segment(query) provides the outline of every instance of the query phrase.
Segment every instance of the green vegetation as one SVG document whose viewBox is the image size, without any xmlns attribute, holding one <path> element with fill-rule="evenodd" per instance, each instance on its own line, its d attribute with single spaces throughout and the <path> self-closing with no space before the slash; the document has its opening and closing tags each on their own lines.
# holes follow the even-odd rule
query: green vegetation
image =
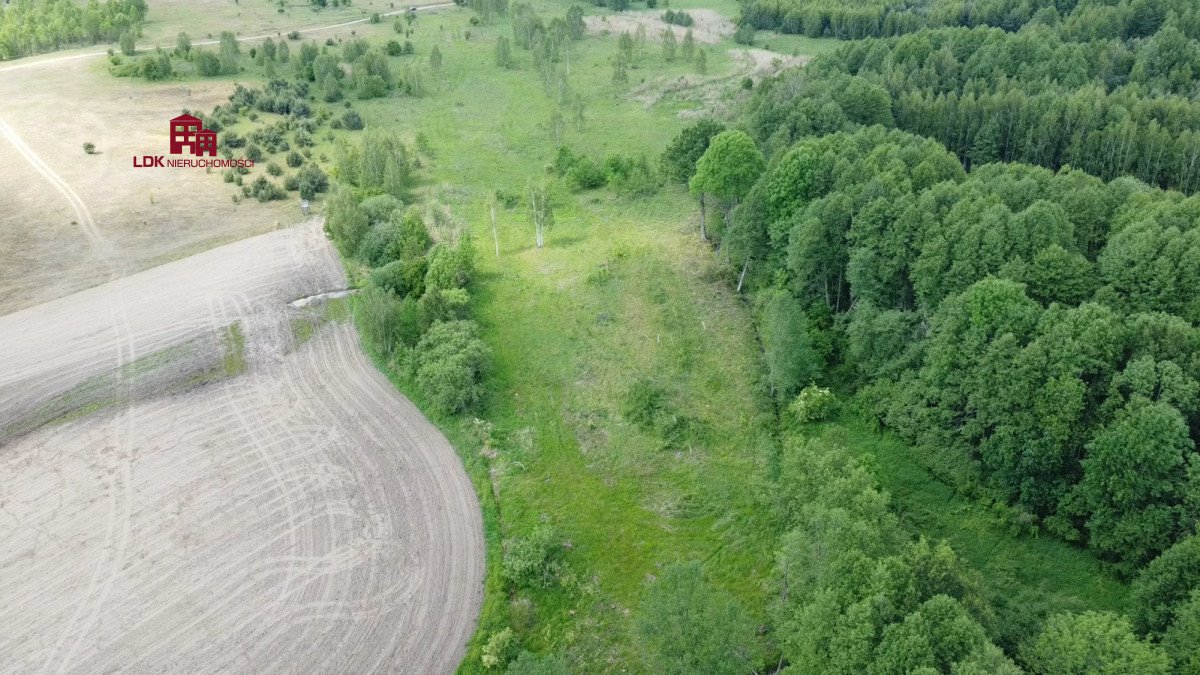
<svg viewBox="0 0 1200 675">
<path fill-rule="evenodd" d="M 927 31 L 899 38 L 855 42 L 817 58 L 811 66 L 765 88 L 746 124 L 774 150 L 805 134 L 834 132 L 848 122 L 893 126 L 939 140 L 969 167 L 999 161 L 1025 162 L 1055 169 L 1070 166 L 1110 180 L 1128 174 L 1150 184 L 1193 192 L 1200 186 L 1200 106 L 1194 98 L 1194 72 L 1200 72 L 1200 41 L 1186 36 L 1174 18 L 1149 39 L 1129 42 L 1117 39 L 1074 42 L 1043 26 L 1013 34 L 986 28 Z"/>
<path fill-rule="evenodd" d="M 354 282 L 353 318 L 375 363 L 452 438 L 481 497 L 489 548 L 484 607 L 463 671 L 844 672 L 1187 672 L 1200 624 L 1196 431 L 1200 426 L 1200 199 L 1160 188 L 1194 189 L 1196 11 L 1176 0 L 1101 3 L 929 2 L 745 2 L 739 42 L 825 48 L 798 34 L 871 38 L 827 52 L 807 67 L 764 78 L 731 58 L 732 40 L 700 50 L 692 33 L 651 48 L 646 29 L 585 38 L 582 9 L 555 2 L 474 1 L 430 25 L 411 14 L 374 40 L 262 45 L 252 54 L 199 56 L 192 47 L 140 57 L 169 63 L 172 78 L 198 76 L 201 57 L 214 76 L 261 78 L 204 119 L 222 130 L 222 147 L 257 155 L 272 175 L 227 174 L 249 196 L 270 195 L 276 178 L 308 195 L 326 192 L 326 227 Z M 628 1 L 597 2 L 618 12 Z"/>
<path fill-rule="evenodd" d="M 239 320 L 225 328 L 222 335 L 224 350 L 222 361 L 222 372 L 228 378 L 246 371 L 247 365 L 245 358 L 245 337 Z"/>
<path fill-rule="evenodd" d="M 1117 37 L 1129 39 L 1152 36 L 1172 12 L 1194 30 L 1200 30 L 1200 12 L 1194 4 L 1185 0 L 1120 0 L 1116 2 L 1065 2 L 1054 0 L 865 0 L 851 4 L 833 0 L 751 0 L 744 4 L 740 21 L 756 28 L 803 34 L 812 37 L 824 36 L 851 39 L 898 35 L 930 28 L 961 26 L 985 26 L 1015 31 L 1026 25 L 1056 25 L 1074 40 L 1082 41 Z"/>
<path fill-rule="evenodd" d="M 132 41 L 139 31 L 147 12 L 147 0 L 106 0 L 102 3 L 95 1 L 82 5 L 71 0 L 15 0 L 0 7 L 0 60 L 9 60 L 32 54 L 59 49 L 73 44 L 91 44 L 121 40 L 123 50 L 127 39 L 132 53 Z"/>
</svg>

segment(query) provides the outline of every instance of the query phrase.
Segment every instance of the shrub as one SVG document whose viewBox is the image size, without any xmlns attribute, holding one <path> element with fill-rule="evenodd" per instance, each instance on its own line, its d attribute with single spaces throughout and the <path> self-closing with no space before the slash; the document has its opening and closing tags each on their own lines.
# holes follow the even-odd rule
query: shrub
<svg viewBox="0 0 1200 675">
<path fill-rule="evenodd" d="M 303 158 L 297 151 L 290 151 L 286 157 L 286 163 L 289 167 L 296 168 L 300 167 L 304 162 Z"/>
<path fill-rule="evenodd" d="M 481 660 L 484 667 L 490 669 L 497 669 L 505 666 L 513 659 L 518 646 L 512 628 L 507 627 L 502 630 L 491 635 L 482 650 Z"/>
<path fill-rule="evenodd" d="M 425 271 L 424 259 L 420 258 L 409 261 L 394 260 L 374 270 L 370 277 L 372 283 L 380 287 L 392 291 L 401 297 L 418 296 L 424 291 L 422 287 L 423 277 L 420 273 Z M 364 240 L 364 246 L 370 238 L 369 234 Z"/>
<path fill-rule="evenodd" d="M 283 168 L 273 161 L 268 163 L 266 170 L 269 175 L 277 177 L 283 174 Z"/>
<path fill-rule="evenodd" d="M 565 174 L 565 181 L 572 190 L 586 190 L 600 187 L 605 184 L 606 177 L 604 172 L 596 162 L 588 157 L 579 157 L 574 164 Z"/>
<path fill-rule="evenodd" d="M 477 324 L 469 319 L 435 323 L 421 339 L 416 347 L 415 370 L 415 379 L 434 409 L 444 414 L 453 414 L 469 409 L 478 403 L 482 395 L 480 379 L 490 355 L 490 350 L 480 338 Z M 425 296 L 437 295 L 427 290 Z"/>
<path fill-rule="evenodd" d="M 358 201 L 351 191 L 343 188 L 336 191 L 328 203 L 325 227 L 332 237 L 335 244 L 343 255 L 350 255 L 357 251 L 361 240 L 369 226 L 367 216 L 358 205 Z"/>
<path fill-rule="evenodd" d="M 346 111 L 341 118 L 341 124 L 345 129 L 352 130 L 363 130 L 364 124 L 360 114 L 356 111 L 351 109 Z"/>
<path fill-rule="evenodd" d="M 517 587 L 530 588 L 549 588 L 557 582 L 561 568 L 562 538 L 557 529 L 548 524 L 539 524 L 528 536 L 510 538 L 505 541 L 502 562 L 502 576 L 510 583 Z"/>
<path fill-rule="evenodd" d="M 299 32 L 294 30 L 287 33 L 287 38 L 290 40 L 299 40 L 301 36 Z"/>
<path fill-rule="evenodd" d="M 803 388 L 788 407 L 799 423 L 804 424 L 823 421 L 832 413 L 836 403 L 836 398 L 828 389 L 810 385 Z"/>
<path fill-rule="evenodd" d="M 1135 628 L 1140 632 L 1162 634 L 1172 622 L 1177 608 L 1188 600 L 1190 593 L 1200 589 L 1200 535 L 1193 535 L 1178 542 L 1149 564 L 1132 586 L 1132 616 Z"/>
<path fill-rule="evenodd" d="M 748 24 L 740 25 L 735 32 L 733 38 L 736 43 L 749 46 L 754 44 L 755 31 L 754 27 Z"/>
<path fill-rule="evenodd" d="M 403 202 L 389 194 L 384 194 L 371 197 L 364 200 L 360 203 L 360 207 L 365 211 L 371 224 L 379 223 L 391 219 L 396 212 L 403 208 Z"/>
<path fill-rule="evenodd" d="M 261 202 L 265 202 L 273 200 L 277 200 L 286 198 L 286 191 L 263 176 L 260 176 L 254 180 L 250 186 L 250 192 L 248 196 L 252 196 Z"/>
<path fill-rule="evenodd" d="M 469 238 L 465 237 L 453 248 L 440 244 L 435 246 L 429 256 L 429 266 L 425 281 L 426 288 L 440 290 L 464 287 L 468 284 L 474 269 L 473 248 Z"/>
<path fill-rule="evenodd" d="M 221 139 L 221 145 L 226 148 L 238 148 L 246 146 L 246 140 L 233 131 L 227 131 Z"/>
<path fill-rule="evenodd" d="M 90 155 L 95 154 L 96 147 L 94 143 L 88 142 L 83 143 L 83 149 L 86 154 Z"/>
<path fill-rule="evenodd" d="M 328 179 L 325 173 L 314 165 L 310 164 L 301 168 L 297 173 L 297 183 L 300 194 L 303 199 L 311 199 L 315 198 L 317 194 L 328 190 Z"/>
<path fill-rule="evenodd" d="M 677 25 L 683 27 L 690 27 L 694 25 L 694 20 L 692 16 L 686 12 L 682 11 L 676 11 L 667 9 L 662 16 L 662 20 L 667 23 Z"/>
<path fill-rule="evenodd" d="M 648 586 L 642 602 L 633 617 L 633 636 L 647 657 L 650 672 L 665 673 L 702 673 L 717 674 L 750 672 L 754 663 L 755 631 L 754 621 L 729 592 L 709 587 L 703 578 L 701 563 L 693 562 L 667 564 L 656 580 Z"/>
<path fill-rule="evenodd" d="M 366 340 L 386 356 L 390 356 L 398 346 L 402 344 L 403 304 L 399 298 L 388 290 L 370 284 L 356 299 L 355 307 L 359 317 L 358 323 Z"/>
</svg>

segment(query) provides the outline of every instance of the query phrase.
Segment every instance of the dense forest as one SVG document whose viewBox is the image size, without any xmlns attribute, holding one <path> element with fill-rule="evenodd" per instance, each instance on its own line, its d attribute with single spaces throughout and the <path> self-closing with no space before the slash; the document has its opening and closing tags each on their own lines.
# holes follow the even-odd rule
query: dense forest
<svg viewBox="0 0 1200 675">
<path fill-rule="evenodd" d="M 802 33 L 816 15 L 824 27 L 809 34 L 865 37 L 760 84 L 733 125 L 699 121 L 680 134 L 664 156 L 665 171 L 716 202 L 725 218 L 709 228 L 739 287 L 753 299 L 771 389 L 787 420 L 802 419 L 830 389 L 909 443 L 922 464 L 965 497 L 1001 510 L 1015 528 L 1084 546 L 1134 587 L 1129 617 L 1088 611 L 1039 618 L 1030 626 L 982 600 L 955 554 L 923 541 L 895 541 L 886 497 L 852 457 L 828 445 L 793 437 L 776 474 L 788 524 L 776 565 L 783 595 L 775 613 L 784 658 L 804 672 L 906 672 L 925 666 L 940 672 L 1098 672 L 1191 672 L 1200 617 L 1200 455 L 1200 197 L 1185 194 L 1200 190 L 1195 6 L 1140 1 L 1132 3 L 872 3 L 851 8 L 823 2 L 791 3 Z M 933 563 L 943 566 L 927 589 L 895 599 L 922 586 L 898 580 Z M 750 3 L 744 19 L 767 26 L 765 3 Z M 924 634 L 919 646 L 892 644 Z"/>
<path fill-rule="evenodd" d="M 71 0 L 15 0 L 0 7 L 0 60 L 12 59 L 31 54 L 59 49 L 68 45 L 116 41 L 125 34 L 138 32 L 147 12 L 147 0 L 107 0 L 102 4 L 96 0 L 90 0 L 83 6 Z"/>
<path fill-rule="evenodd" d="M 822 36 L 849 39 L 900 35 L 928 28 L 957 27 L 994 27 L 1013 32 L 1029 24 L 1054 25 L 1067 39 L 1080 40 L 1145 37 L 1155 33 L 1169 14 L 1176 13 L 1190 38 L 1200 36 L 1200 8 L 1188 0 L 1121 0 L 1114 2 L 1099 0 L 866 0 L 850 3 L 833 0 L 743 0 L 741 22 L 758 29 L 770 29 L 816 37 Z"/>
<path fill-rule="evenodd" d="M 1063 41 L 1047 28 L 1031 28 L 1015 34 L 987 28 L 931 30 L 898 38 L 865 40 L 849 44 L 776 82 L 756 100 L 748 125 L 770 148 L 785 145 L 804 134 L 833 132 L 848 122 L 893 126 L 939 140 L 969 166 L 998 161 L 1017 161 L 1057 169 L 1068 165 L 1109 180 L 1128 174 L 1153 185 L 1193 192 L 1200 187 L 1200 104 L 1193 72 L 1200 72 L 1200 43 L 1185 36 L 1173 18 L 1153 37 L 1133 43 L 1113 39 L 1082 43 Z"/>
</svg>

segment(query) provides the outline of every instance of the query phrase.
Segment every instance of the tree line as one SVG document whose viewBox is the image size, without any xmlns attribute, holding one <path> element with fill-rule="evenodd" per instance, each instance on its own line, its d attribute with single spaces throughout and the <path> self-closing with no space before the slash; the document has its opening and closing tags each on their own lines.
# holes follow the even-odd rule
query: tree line
<svg viewBox="0 0 1200 675">
<path fill-rule="evenodd" d="M 341 146 L 332 173 L 337 183 L 327 205 L 325 227 L 342 256 L 369 270 L 364 287 L 354 303 L 357 323 L 371 349 L 415 383 L 434 410 L 446 415 L 462 412 L 477 405 L 483 393 L 481 379 L 491 355 L 469 313 L 469 287 L 474 271 L 474 247 L 469 232 L 435 204 L 424 209 L 406 202 L 415 177 L 416 157 L 394 134 L 368 129 L 359 144 Z"/>
<path fill-rule="evenodd" d="M 785 146 L 805 134 L 833 132 L 854 124 L 886 124 L 934 138 L 953 151 L 966 166 L 1002 161 L 1017 161 L 1058 169 L 1069 165 L 1109 180 L 1128 174 L 1156 186 L 1193 192 L 1200 188 L 1200 109 L 1192 73 L 1200 70 L 1200 43 L 1185 37 L 1172 20 L 1155 34 L 1132 47 L 1115 40 L 1083 44 L 1063 42 L 1046 30 L 1031 30 L 1013 34 L 993 29 L 947 29 L 921 32 L 899 38 L 862 40 L 817 59 L 808 69 L 790 71 L 762 87 L 752 103 L 747 126 L 769 148 Z"/>
<path fill-rule="evenodd" d="M 1067 39 L 1082 41 L 1117 38 L 1136 39 L 1153 35 L 1169 16 L 1174 13 L 1190 38 L 1200 37 L 1200 8 L 1188 0 L 1120 0 L 1116 2 L 1101 0 L 870 0 L 848 3 L 831 0 L 743 0 L 740 20 L 743 25 L 814 37 L 831 37 L 848 40 L 902 35 L 928 28 L 955 27 L 992 27 L 1012 32 L 1028 25 L 1052 26 Z"/>
<path fill-rule="evenodd" d="M 138 34 L 147 12 L 146 0 L 91 0 L 84 6 L 70 0 L 15 0 L 0 6 L 0 60 L 6 60 L 37 53 L 59 49 L 69 45 L 117 41 L 123 34 Z"/>
</svg>

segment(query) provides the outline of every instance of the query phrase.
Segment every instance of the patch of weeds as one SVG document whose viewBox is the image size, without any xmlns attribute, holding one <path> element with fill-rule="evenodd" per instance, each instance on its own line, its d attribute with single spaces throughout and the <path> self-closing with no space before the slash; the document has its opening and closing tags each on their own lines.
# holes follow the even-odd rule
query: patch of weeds
<svg viewBox="0 0 1200 675">
<path fill-rule="evenodd" d="M 247 363 L 245 357 L 245 337 L 239 321 L 227 326 L 223 332 L 224 355 L 222 362 L 222 369 L 225 376 L 230 377 L 245 372 L 247 368 Z"/>
</svg>

